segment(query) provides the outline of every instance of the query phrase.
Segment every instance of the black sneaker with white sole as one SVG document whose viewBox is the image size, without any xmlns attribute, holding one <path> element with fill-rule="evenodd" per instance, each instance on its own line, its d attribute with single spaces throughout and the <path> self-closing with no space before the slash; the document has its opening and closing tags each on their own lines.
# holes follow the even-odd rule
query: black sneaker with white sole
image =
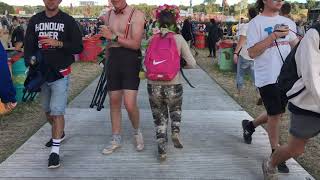
<svg viewBox="0 0 320 180">
<path fill-rule="evenodd" d="M 282 163 L 277 166 L 278 170 L 278 172 L 283 173 L 289 173 L 289 169 L 286 164 L 286 162 L 284 162 Z"/>
<path fill-rule="evenodd" d="M 252 135 L 255 131 L 254 129 L 250 129 L 248 126 L 250 121 L 248 120 L 243 120 L 242 123 L 243 132 L 243 136 L 245 143 L 250 144 L 251 144 L 252 140 Z"/>
<path fill-rule="evenodd" d="M 52 139 L 52 138 L 44 145 L 47 147 L 52 147 L 53 142 Z M 61 138 L 61 143 L 65 138 L 65 132 L 63 132 L 63 134 Z"/>
<path fill-rule="evenodd" d="M 48 168 L 51 169 L 57 168 L 60 167 L 60 160 L 59 155 L 55 153 L 51 153 L 48 160 Z"/>
</svg>

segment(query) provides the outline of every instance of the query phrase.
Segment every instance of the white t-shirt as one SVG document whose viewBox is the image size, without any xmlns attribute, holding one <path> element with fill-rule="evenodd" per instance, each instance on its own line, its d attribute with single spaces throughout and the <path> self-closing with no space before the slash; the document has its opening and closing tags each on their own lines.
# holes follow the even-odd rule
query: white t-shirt
<svg viewBox="0 0 320 180">
<path fill-rule="evenodd" d="M 274 43 L 260 55 L 256 57 L 254 62 L 255 80 L 255 85 L 258 87 L 262 87 L 267 85 L 276 83 L 281 68 L 283 64 L 279 51 L 275 43 Z M 275 27 L 281 25 L 281 24 L 288 25 L 290 29 L 296 32 L 296 26 L 294 22 L 288 18 L 281 16 L 268 17 L 266 16 L 259 15 L 252 19 L 249 23 L 247 34 L 247 46 L 248 48 L 252 47 L 259 42 L 265 39 L 273 32 Z M 276 40 L 278 44 L 282 57 L 285 59 L 290 52 L 291 48 L 289 43 L 297 38 L 295 34 L 290 31 L 288 35 L 284 38 L 279 38 Z"/>
<path fill-rule="evenodd" d="M 241 52 L 240 50 L 240 55 L 247 60 L 253 60 L 253 59 L 249 57 L 247 45 L 247 43 L 245 43 L 242 47 Z M 247 33 L 248 27 L 249 24 L 247 23 L 245 24 L 243 24 L 240 26 L 239 33 L 240 36 L 243 36 L 247 37 Z"/>
</svg>

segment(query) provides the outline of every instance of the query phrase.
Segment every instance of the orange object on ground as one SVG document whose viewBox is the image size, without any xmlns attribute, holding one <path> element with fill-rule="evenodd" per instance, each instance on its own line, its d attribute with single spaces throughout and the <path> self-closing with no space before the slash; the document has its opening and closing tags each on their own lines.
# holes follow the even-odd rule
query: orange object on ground
<svg viewBox="0 0 320 180">
<path fill-rule="evenodd" d="M 5 114 L 9 112 L 5 107 L 3 103 L 2 103 L 0 99 L 0 115 L 1 115 Z"/>
<path fill-rule="evenodd" d="M 195 43 L 195 47 L 199 49 L 204 49 L 206 45 L 206 40 L 205 35 L 204 33 L 200 33 L 200 32 L 196 34 Z"/>
</svg>

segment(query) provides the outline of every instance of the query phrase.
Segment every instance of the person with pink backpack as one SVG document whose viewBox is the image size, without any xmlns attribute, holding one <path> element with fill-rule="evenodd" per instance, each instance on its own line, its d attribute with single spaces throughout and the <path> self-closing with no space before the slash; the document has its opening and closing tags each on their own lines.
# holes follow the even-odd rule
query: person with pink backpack
<svg viewBox="0 0 320 180">
<path fill-rule="evenodd" d="M 167 156 L 166 151 L 166 145 L 168 140 L 167 135 L 167 124 L 168 126 L 169 116 L 171 120 L 171 137 L 175 148 L 183 148 L 180 136 L 181 113 L 183 89 L 180 68 L 180 60 L 184 59 L 186 63 L 185 68 L 196 68 L 196 62 L 190 51 L 188 44 L 180 34 L 178 34 L 178 30 L 176 22 L 179 17 L 179 9 L 175 6 L 164 5 L 164 6 L 157 7 L 156 15 L 159 26 L 160 32 L 156 33 L 150 38 L 149 45 L 147 49 L 144 64 L 146 68 L 146 76 L 148 80 L 148 86 L 147 84 L 150 105 L 152 112 L 156 129 L 156 137 L 158 145 L 159 160 L 161 161 L 165 160 Z"/>
</svg>

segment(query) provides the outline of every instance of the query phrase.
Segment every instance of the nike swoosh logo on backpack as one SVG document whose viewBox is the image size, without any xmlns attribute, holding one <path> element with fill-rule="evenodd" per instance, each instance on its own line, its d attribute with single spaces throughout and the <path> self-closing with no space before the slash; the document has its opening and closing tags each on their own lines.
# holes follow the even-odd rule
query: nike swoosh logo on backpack
<svg viewBox="0 0 320 180">
<path fill-rule="evenodd" d="M 153 65 L 157 65 L 162 63 L 166 61 L 166 60 L 159 61 L 153 60 Z"/>
</svg>

